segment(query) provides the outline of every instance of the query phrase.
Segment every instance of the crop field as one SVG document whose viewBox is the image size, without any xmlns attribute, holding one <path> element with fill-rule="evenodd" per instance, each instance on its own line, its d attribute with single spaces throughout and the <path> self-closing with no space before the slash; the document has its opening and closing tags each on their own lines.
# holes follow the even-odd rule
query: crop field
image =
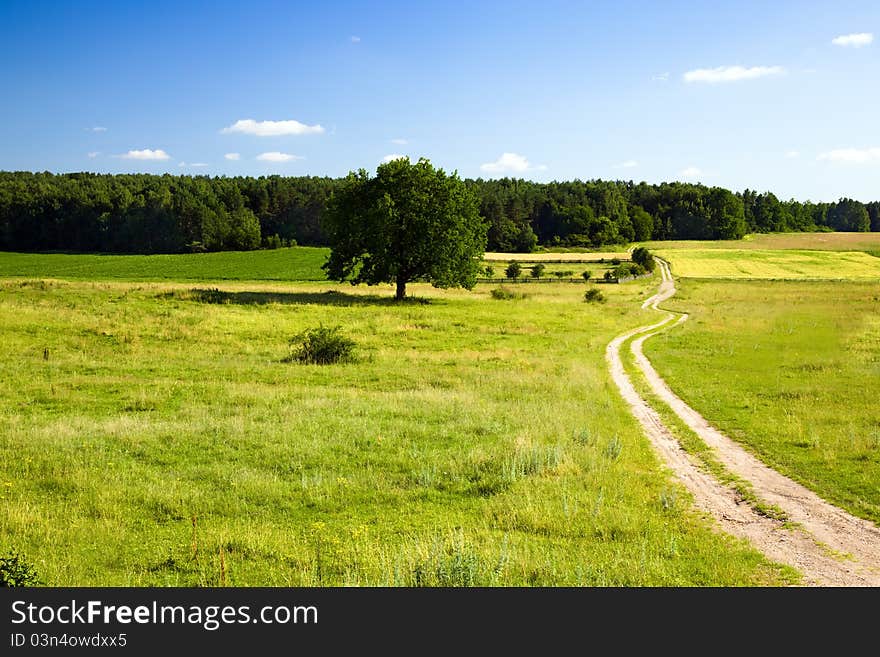
<svg viewBox="0 0 880 657">
<path fill-rule="evenodd" d="M 880 281 L 880 258 L 861 251 L 753 250 L 712 248 L 670 249 L 660 248 L 655 253 L 670 262 L 675 277 L 724 279 L 849 280 Z"/>
<path fill-rule="evenodd" d="M 605 304 L 584 303 L 585 285 L 544 285 L 516 301 L 494 300 L 491 283 L 466 293 L 413 284 L 414 300 L 393 304 L 390 289 L 314 283 L 227 282 L 217 287 L 181 282 L 147 282 L 19 279 L 0 281 L 0 497 L 0 541 L 29 555 L 44 582 L 51 585 L 769 585 L 798 582 L 795 572 L 770 562 L 748 545 L 716 531 L 659 463 L 608 377 L 603 348 L 615 334 L 646 321 L 639 302 L 657 286 L 652 278 L 609 287 Z M 355 362 L 323 366 L 289 362 L 290 339 L 306 328 L 332 325 L 356 340 Z"/>
<path fill-rule="evenodd" d="M 314 247 L 292 247 L 273 250 L 164 255 L 39 254 L 0 252 L 0 277 L 26 277 L 89 280 L 204 280 L 321 281 L 327 279 L 321 266 L 329 253 L 329 249 Z"/>
<path fill-rule="evenodd" d="M 867 251 L 880 252 L 880 233 L 846 232 L 807 232 L 803 233 L 748 234 L 741 240 L 718 240 L 654 241 L 642 243 L 651 250 L 693 249 L 752 250 L 798 250 Z"/>
<path fill-rule="evenodd" d="M 876 383 L 880 378 L 880 282 L 820 282 L 766 281 L 758 285 L 741 281 L 679 280 L 679 292 L 663 306 L 690 313 L 690 320 L 645 342 L 646 353 L 675 392 L 726 434 L 748 446 L 768 464 L 854 514 L 880 524 L 880 426 Z"/>
<path fill-rule="evenodd" d="M 488 252 L 484 254 L 484 260 L 507 262 L 514 260 L 522 262 L 536 262 L 559 261 L 576 263 L 581 262 L 604 262 L 614 258 L 628 260 L 630 256 L 629 252 L 622 250 L 604 252 L 600 251 L 587 252 L 575 251 L 553 252 L 519 253 L 498 253 Z"/>
</svg>

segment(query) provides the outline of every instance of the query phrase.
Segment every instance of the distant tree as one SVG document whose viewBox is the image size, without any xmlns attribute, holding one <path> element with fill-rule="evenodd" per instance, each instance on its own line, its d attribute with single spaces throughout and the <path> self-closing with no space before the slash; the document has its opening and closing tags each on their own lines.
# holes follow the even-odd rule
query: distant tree
<svg viewBox="0 0 880 657">
<path fill-rule="evenodd" d="M 632 223 L 634 234 L 634 240 L 639 242 L 651 240 L 653 232 L 653 228 L 654 222 L 653 217 L 640 206 L 635 206 L 630 209 L 629 215 Z"/>
<path fill-rule="evenodd" d="M 591 279 L 592 273 L 591 271 L 587 270 L 582 273 L 582 277 L 583 277 L 585 281 L 589 281 Z"/>
<path fill-rule="evenodd" d="M 538 264 L 533 265 L 531 269 L 531 277 L 537 279 L 542 277 L 546 266 L 541 263 L 536 263 Z"/>
<path fill-rule="evenodd" d="M 505 270 L 505 276 L 511 279 L 515 279 L 519 277 L 521 273 L 521 265 L 515 261 L 511 261 L 508 265 Z"/>
<path fill-rule="evenodd" d="M 487 227 L 478 213 L 476 199 L 456 174 L 448 175 L 441 169 L 435 169 L 425 157 L 413 164 L 405 157 L 378 166 L 376 177 L 369 177 L 365 170 L 350 173 L 331 199 L 324 220 L 332 252 L 323 267 L 331 279 L 365 284 L 396 283 L 396 299 L 405 298 L 407 283 L 420 279 L 429 281 L 436 287 L 463 287 L 470 290 L 475 284 L 486 242 Z"/>
<path fill-rule="evenodd" d="M 642 267 L 644 271 L 653 272 L 656 266 L 656 265 L 653 255 L 649 252 L 647 248 L 639 246 L 632 251 L 631 257 L 632 261 Z"/>
<path fill-rule="evenodd" d="M 491 266 L 486 266 L 484 270 L 485 277 L 492 278 L 494 277 L 494 268 Z"/>
<path fill-rule="evenodd" d="M 856 232 L 866 232 L 870 230 L 871 224 L 869 215 L 867 209 L 861 202 L 846 198 L 842 198 L 837 203 L 832 205 L 828 212 L 827 219 L 829 225 L 837 231 Z"/>
</svg>

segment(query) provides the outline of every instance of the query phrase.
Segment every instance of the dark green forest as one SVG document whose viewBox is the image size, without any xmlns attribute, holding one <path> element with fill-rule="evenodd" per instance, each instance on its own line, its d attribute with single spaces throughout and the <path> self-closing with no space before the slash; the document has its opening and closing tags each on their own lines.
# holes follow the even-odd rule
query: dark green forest
<svg viewBox="0 0 880 657">
<path fill-rule="evenodd" d="M 225 177 L 124 174 L 0 172 L 0 250 L 129 253 L 164 253 L 275 248 L 288 245 L 326 245 L 328 240 L 321 220 L 330 196 L 342 180 L 326 177 Z M 539 246 L 598 247 L 635 241 L 679 239 L 737 239 L 748 233 L 806 231 L 880 231 L 880 202 L 864 203 L 846 198 L 829 204 L 778 199 L 773 193 L 747 190 L 735 193 L 723 188 L 678 182 L 657 184 L 597 180 L 542 183 L 508 178 L 495 180 L 465 179 L 488 225 L 488 251 L 529 252 Z"/>
</svg>

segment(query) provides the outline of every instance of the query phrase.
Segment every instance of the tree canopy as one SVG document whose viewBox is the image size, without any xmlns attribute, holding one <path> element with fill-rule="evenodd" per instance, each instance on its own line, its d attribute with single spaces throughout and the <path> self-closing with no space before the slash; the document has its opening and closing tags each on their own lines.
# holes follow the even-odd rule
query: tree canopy
<svg viewBox="0 0 880 657">
<path fill-rule="evenodd" d="M 441 169 L 435 169 L 426 158 L 412 164 L 407 157 L 381 164 L 373 178 L 364 170 L 350 173 L 330 199 L 323 223 L 332 251 L 324 267 L 330 279 L 370 284 L 395 283 L 397 299 L 405 298 L 407 283 L 418 280 L 430 281 L 435 287 L 474 287 L 481 265 L 480 258 L 485 250 L 487 227 L 479 213 L 476 198 L 455 174 L 448 175 Z"/>
</svg>

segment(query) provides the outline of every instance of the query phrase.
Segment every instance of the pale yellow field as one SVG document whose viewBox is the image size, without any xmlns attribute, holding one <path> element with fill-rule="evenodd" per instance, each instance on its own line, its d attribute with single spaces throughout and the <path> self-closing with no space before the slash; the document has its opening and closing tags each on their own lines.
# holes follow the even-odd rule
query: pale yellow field
<svg viewBox="0 0 880 657">
<path fill-rule="evenodd" d="M 658 249 L 656 254 L 670 263 L 674 276 L 690 278 L 753 279 L 818 280 L 839 280 L 880 281 L 880 258 L 857 251 L 759 250 L 729 249 Z"/>
<path fill-rule="evenodd" d="M 698 240 L 654 241 L 642 243 L 651 250 L 695 249 L 800 250 L 863 251 L 880 251 L 880 233 L 832 232 L 834 233 L 793 233 L 749 234 L 741 240 L 730 240 L 702 241 Z"/>
<path fill-rule="evenodd" d="M 628 261 L 631 255 L 626 251 L 619 252 L 558 252 L 530 253 L 509 253 L 485 252 L 483 259 L 489 261 L 502 261 L 507 262 L 515 260 L 522 262 L 539 262 L 554 261 L 577 262 L 608 260 L 615 258 Z"/>
</svg>

